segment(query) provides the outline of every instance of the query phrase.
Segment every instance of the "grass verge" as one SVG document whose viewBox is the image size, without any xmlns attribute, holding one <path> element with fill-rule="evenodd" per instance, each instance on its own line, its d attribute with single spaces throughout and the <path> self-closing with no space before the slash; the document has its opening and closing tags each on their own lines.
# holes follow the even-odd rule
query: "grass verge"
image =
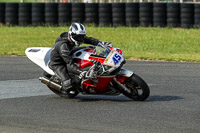
<svg viewBox="0 0 200 133">
<path fill-rule="evenodd" d="M 127 59 L 157 60 L 176 61 L 200 62 L 200 29 L 192 29 L 170 28 L 148 28 L 138 27 L 134 28 L 126 27 L 120 27 L 116 28 L 112 27 L 86 27 L 87 31 L 87 35 L 98 39 L 104 41 L 112 42 L 114 46 L 122 49 Z M 0 26 L 0 55 L 18 55 L 23 56 L 25 55 L 24 50 L 28 47 L 52 47 L 56 38 L 63 32 L 68 31 L 68 27 L 16 27 Z"/>
</svg>

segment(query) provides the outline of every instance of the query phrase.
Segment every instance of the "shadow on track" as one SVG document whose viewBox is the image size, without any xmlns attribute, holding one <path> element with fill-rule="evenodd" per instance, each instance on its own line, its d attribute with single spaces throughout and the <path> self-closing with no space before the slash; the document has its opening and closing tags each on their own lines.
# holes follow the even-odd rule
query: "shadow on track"
<svg viewBox="0 0 200 133">
<path fill-rule="evenodd" d="M 149 102 L 153 101 L 155 102 L 158 101 L 171 101 L 183 99 L 185 98 L 178 96 L 165 96 L 153 95 L 155 96 L 150 96 L 147 101 L 151 101 Z"/>
<path fill-rule="evenodd" d="M 129 102 L 134 101 L 122 95 L 116 96 L 111 96 L 101 95 L 103 96 L 99 95 L 86 95 L 82 96 L 84 95 L 80 95 L 78 96 L 74 99 L 79 99 L 81 103 L 82 102 L 86 102 L 99 101 L 108 101 L 123 102 Z"/>
<path fill-rule="evenodd" d="M 86 102 L 101 101 L 107 101 L 122 102 L 133 102 L 134 100 L 128 98 L 122 95 L 116 96 L 109 96 L 101 95 L 103 96 L 95 95 L 79 95 L 75 98 L 73 98 L 80 101 L 78 102 Z M 141 102 L 154 102 L 167 101 L 171 101 L 183 99 L 185 98 L 178 96 L 166 96 L 152 95 L 154 96 L 149 96 L 149 98 L 147 98 L 147 100 Z M 141 101 L 137 101 L 135 102 L 139 102 Z"/>
<path fill-rule="evenodd" d="M 122 102 L 133 102 L 134 100 L 128 98 L 122 95 L 116 96 L 109 96 L 101 95 L 103 96 L 95 95 L 79 95 L 74 99 L 80 100 L 80 102 L 86 102 L 101 101 L 107 101 Z M 166 96 L 152 95 L 154 96 L 149 96 L 151 97 L 147 98 L 147 100 L 141 102 L 152 102 L 167 101 L 171 101 L 183 99 L 185 98 L 178 96 Z M 139 102 L 141 101 L 137 101 L 135 102 Z"/>
</svg>

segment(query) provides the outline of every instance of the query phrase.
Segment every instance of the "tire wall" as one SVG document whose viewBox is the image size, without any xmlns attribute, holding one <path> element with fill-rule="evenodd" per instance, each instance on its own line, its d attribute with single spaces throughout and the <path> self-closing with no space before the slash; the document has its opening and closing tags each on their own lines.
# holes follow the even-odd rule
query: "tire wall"
<svg viewBox="0 0 200 133">
<path fill-rule="evenodd" d="M 126 22 L 126 26 L 138 26 L 139 24 L 139 3 L 126 3 L 125 8 L 125 14 Z"/>
<path fill-rule="evenodd" d="M 174 27 L 191 28 L 193 27 L 200 28 L 200 4 L 182 3 L 154 3 L 147 2 L 143 3 L 0 3 L 0 23 L 12 26 L 18 25 L 21 26 L 33 26 L 50 25 L 54 26 L 61 25 L 69 25 L 73 22 L 78 22 L 86 24 L 92 24 L 96 26 L 131 26 L 129 27 L 138 26 L 142 26 L 146 27 L 150 26 L 159 27 Z"/>
<path fill-rule="evenodd" d="M 153 6 L 153 26 L 156 27 L 163 27 L 167 26 L 167 14 L 166 16 L 167 10 L 167 4 L 165 3 L 154 3 Z"/>
<path fill-rule="evenodd" d="M 83 3 L 72 3 L 72 22 L 75 22 L 84 23 L 85 19 L 85 4 Z"/>
<path fill-rule="evenodd" d="M 99 25 L 104 26 L 112 26 L 112 5 L 110 4 L 104 3 L 100 3 L 99 6 L 98 10 L 99 14 Z"/>
<path fill-rule="evenodd" d="M 181 4 L 181 27 L 184 28 L 189 28 L 193 27 L 194 23 L 194 5 L 192 4 Z"/>
<path fill-rule="evenodd" d="M 85 4 L 85 23 L 90 24 L 98 25 L 98 20 L 99 16 L 98 9 L 98 4 L 94 3 L 89 3 Z"/>
<path fill-rule="evenodd" d="M 152 26 L 153 24 L 153 3 L 140 3 L 139 11 L 140 25 L 140 26 L 149 27 L 147 26 Z"/>
<path fill-rule="evenodd" d="M 71 3 L 59 3 L 58 6 L 58 24 L 61 25 L 67 25 L 71 23 L 71 18 L 72 20 L 71 13 Z"/>
<path fill-rule="evenodd" d="M 178 3 L 167 3 L 167 26 L 170 27 L 180 27 L 180 4 Z"/>
<path fill-rule="evenodd" d="M 112 6 L 112 18 L 113 26 L 124 26 L 125 24 L 125 3 L 113 3 Z"/>
<path fill-rule="evenodd" d="M 194 27 L 199 28 L 200 28 L 200 4 L 195 4 L 194 7 Z"/>
<path fill-rule="evenodd" d="M 1 23 L 4 24 L 5 22 L 5 3 L 0 3 L 0 25 Z"/>
<path fill-rule="evenodd" d="M 50 25 L 57 25 L 58 23 L 58 4 L 56 3 L 45 3 L 45 24 Z"/>
<path fill-rule="evenodd" d="M 19 26 L 26 26 L 31 25 L 31 21 L 32 17 L 31 12 L 31 7 L 32 7 L 31 3 L 21 3 L 20 5 L 19 3 L 18 14 L 18 22 Z"/>
<path fill-rule="evenodd" d="M 18 5 L 20 4 L 16 3 L 6 3 L 5 6 L 5 23 L 8 25 L 15 26 L 13 25 L 18 25 Z"/>
<path fill-rule="evenodd" d="M 34 26 L 43 25 L 45 22 L 45 15 L 44 17 L 45 9 L 45 4 L 43 3 L 32 3 L 32 25 Z"/>
</svg>

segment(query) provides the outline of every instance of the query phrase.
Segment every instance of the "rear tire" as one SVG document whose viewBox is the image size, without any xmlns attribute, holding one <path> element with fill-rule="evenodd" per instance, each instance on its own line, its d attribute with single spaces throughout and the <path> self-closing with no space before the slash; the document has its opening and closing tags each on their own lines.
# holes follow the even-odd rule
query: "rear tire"
<svg viewBox="0 0 200 133">
<path fill-rule="evenodd" d="M 51 91 L 63 98 L 70 99 L 74 98 L 80 93 L 77 91 L 76 90 L 74 94 L 65 94 L 52 88 L 47 86 Z"/>
<path fill-rule="evenodd" d="M 51 87 L 47 86 L 51 91 L 63 98 L 71 99 L 76 97 L 79 93 L 78 91 L 73 91 L 76 93 L 72 94 L 69 94 L 71 93 L 66 94 Z M 52 76 L 46 72 L 44 70 L 43 76 L 50 79 Z M 52 80 L 55 81 L 53 82 L 60 84 L 60 80 L 59 82 L 57 81 Z"/>
<path fill-rule="evenodd" d="M 128 97 L 136 101 L 143 101 L 149 97 L 150 93 L 150 92 L 149 88 L 147 84 L 142 78 L 135 74 L 134 73 L 131 77 L 126 80 L 124 85 L 131 91 L 131 94 L 126 92 L 127 91 L 122 91 L 123 94 Z"/>
</svg>

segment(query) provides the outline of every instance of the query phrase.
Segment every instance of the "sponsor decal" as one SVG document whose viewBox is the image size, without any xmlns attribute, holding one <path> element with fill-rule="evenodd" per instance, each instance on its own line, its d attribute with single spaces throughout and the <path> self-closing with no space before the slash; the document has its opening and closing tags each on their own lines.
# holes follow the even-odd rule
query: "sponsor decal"
<svg viewBox="0 0 200 133">
<path fill-rule="evenodd" d="M 104 64 L 107 65 L 116 67 L 120 66 L 120 65 L 123 60 L 123 58 L 117 51 L 113 50 L 109 53 L 109 54 L 105 60 Z"/>
<path fill-rule="evenodd" d="M 114 64 L 116 65 L 120 62 L 121 58 L 121 56 L 116 53 L 115 53 L 112 59 L 113 59 Z"/>
<path fill-rule="evenodd" d="M 31 49 L 27 52 L 38 52 L 42 49 Z"/>
</svg>

